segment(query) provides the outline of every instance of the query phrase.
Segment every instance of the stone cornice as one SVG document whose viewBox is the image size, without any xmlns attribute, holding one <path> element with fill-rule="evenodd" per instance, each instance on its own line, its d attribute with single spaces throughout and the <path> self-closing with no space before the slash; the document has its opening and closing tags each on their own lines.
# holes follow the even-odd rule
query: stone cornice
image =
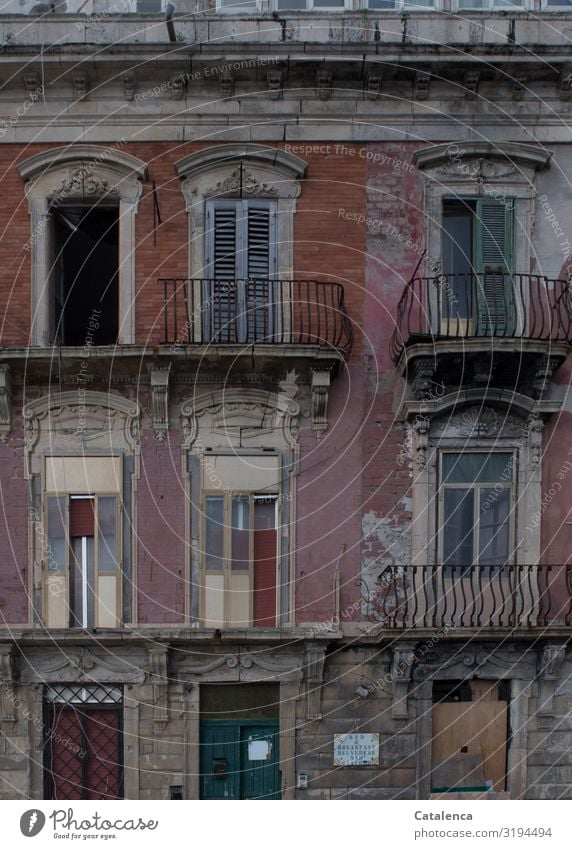
<svg viewBox="0 0 572 849">
<path fill-rule="evenodd" d="M 474 159 L 478 158 L 501 159 L 522 166 L 532 167 L 536 170 L 541 170 L 549 165 L 552 154 L 539 146 L 510 142 L 453 142 L 425 147 L 415 152 L 413 156 L 413 162 L 420 169 L 432 168 L 455 159 Z"/>
</svg>

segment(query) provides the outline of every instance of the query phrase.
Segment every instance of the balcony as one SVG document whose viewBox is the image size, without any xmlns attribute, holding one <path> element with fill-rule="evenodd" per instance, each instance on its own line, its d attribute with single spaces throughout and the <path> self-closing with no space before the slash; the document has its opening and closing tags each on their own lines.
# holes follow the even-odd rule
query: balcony
<svg viewBox="0 0 572 849">
<path fill-rule="evenodd" d="M 259 279 L 237 280 L 169 278 L 159 280 L 163 295 L 163 343 L 170 346 L 173 352 L 186 351 L 190 356 L 196 348 L 206 364 L 212 357 L 239 358 L 256 353 L 258 362 L 278 361 L 283 365 L 285 359 L 294 363 L 297 359 L 339 362 L 348 359 L 352 348 L 352 326 L 345 307 L 343 287 L 339 284 L 304 280 L 275 280 Z"/>
<path fill-rule="evenodd" d="M 420 566 L 408 565 L 387 567 L 380 575 L 374 588 L 366 592 L 368 619 L 389 631 L 426 629 L 477 630 L 484 637 L 486 630 L 525 631 L 532 629 L 570 628 L 572 624 L 572 564 L 565 565 L 469 566 Z"/>
<path fill-rule="evenodd" d="M 512 274 L 491 270 L 481 274 L 471 273 L 441 275 L 414 279 L 408 284 L 398 305 L 396 325 L 389 347 L 393 361 L 414 383 L 420 372 L 425 371 L 425 378 L 456 389 L 462 386 L 483 384 L 518 390 L 537 397 L 544 387 L 543 378 L 566 359 L 572 339 L 572 298 L 569 282 L 562 280 L 552 280 L 540 275 Z"/>
</svg>

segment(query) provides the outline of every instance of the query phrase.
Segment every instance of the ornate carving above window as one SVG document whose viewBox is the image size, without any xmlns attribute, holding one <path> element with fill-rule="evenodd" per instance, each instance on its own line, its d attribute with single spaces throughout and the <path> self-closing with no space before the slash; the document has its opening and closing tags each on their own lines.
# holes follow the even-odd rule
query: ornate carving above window
<svg viewBox="0 0 572 849">
<path fill-rule="evenodd" d="M 84 390 L 80 393 L 72 391 L 42 396 L 26 404 L 23 410 L 28 475 L 41 473 L 42 457 L 46 454 L 67 453 L 77 455 L 84 453 L 124 452 L 138 455 L 140 408 L 137 402 L 111 393 Z"/>
<path fill-rule="evenodd" d="M 218 199 L 241 199 L 245 200 L 266 199 L 276 201 L 277 239 L 277 273 L 279 278 L 291 279 L 293 275 L 293 218 L 297 199 L 301 191 L 301 180 L 306 172 L 307 164 L 299 157 L 279 149 L 255 144 L 228 144 L 206 149 L 190 155 L 176 163 L 176 171 L 182 182 L 182 188 L 189 216 L 190 234 L 190 278 L 206 278 L 205 235 L 206 200 Z"/>
</svg>

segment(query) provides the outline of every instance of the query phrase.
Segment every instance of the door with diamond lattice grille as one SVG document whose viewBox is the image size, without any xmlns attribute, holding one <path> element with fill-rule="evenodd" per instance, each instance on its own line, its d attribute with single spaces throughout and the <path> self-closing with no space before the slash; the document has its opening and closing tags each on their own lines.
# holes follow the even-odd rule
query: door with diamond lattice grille
<svg viewBox="0 0 572 849">
<path fill-rule="evenodd" d="M 110 704 L 46 701 L 46 736 L 45 740 L 46 788 L 46 798 L 61 800 L 93 800 L 118 799 L 123 797 L 122 731 L 121 726 L 121 707 Z"/>
</svg>

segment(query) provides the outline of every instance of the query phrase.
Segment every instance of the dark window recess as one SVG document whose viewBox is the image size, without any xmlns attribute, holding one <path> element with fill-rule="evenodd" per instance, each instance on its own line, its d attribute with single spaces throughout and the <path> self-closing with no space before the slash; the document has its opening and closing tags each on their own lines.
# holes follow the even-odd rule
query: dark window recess
<svg viewBox="0 0 572 849">
<path fill-rule="evenodd" d="M 454 702 L 468 702 L 472 701 L 472 695 L 469 681 L 435 681 L 433 684 L 433 703 Z"/>
<path fill-rule="evenodd" d="M 161 0 L 137 0 L 136 7 L 136 12 L 139 14 L 145 14 L 160 13 L 162 6 Z"/>
<path fill-rule="evenodd" d="M 241 719 L 256 720 L 278 719 L 280 702 L 279 685 L 263 683 L 244 684 L 243 683 L 218 685 L 214 684 L 200 685 L 200 705 L 201 719 L 208 720 L 237 720 Z"/>
<path fill-rule="evenodd" d="M 74 346 L 92 346 L 113 344 L 117 343 L 118 327 L 118 306 L 119 216 L 117 207 L 105 207 L 59 206 L 52 209 L 53 230 L 54 332 L 54 341 L 60 344 Z"/>
</svg>

